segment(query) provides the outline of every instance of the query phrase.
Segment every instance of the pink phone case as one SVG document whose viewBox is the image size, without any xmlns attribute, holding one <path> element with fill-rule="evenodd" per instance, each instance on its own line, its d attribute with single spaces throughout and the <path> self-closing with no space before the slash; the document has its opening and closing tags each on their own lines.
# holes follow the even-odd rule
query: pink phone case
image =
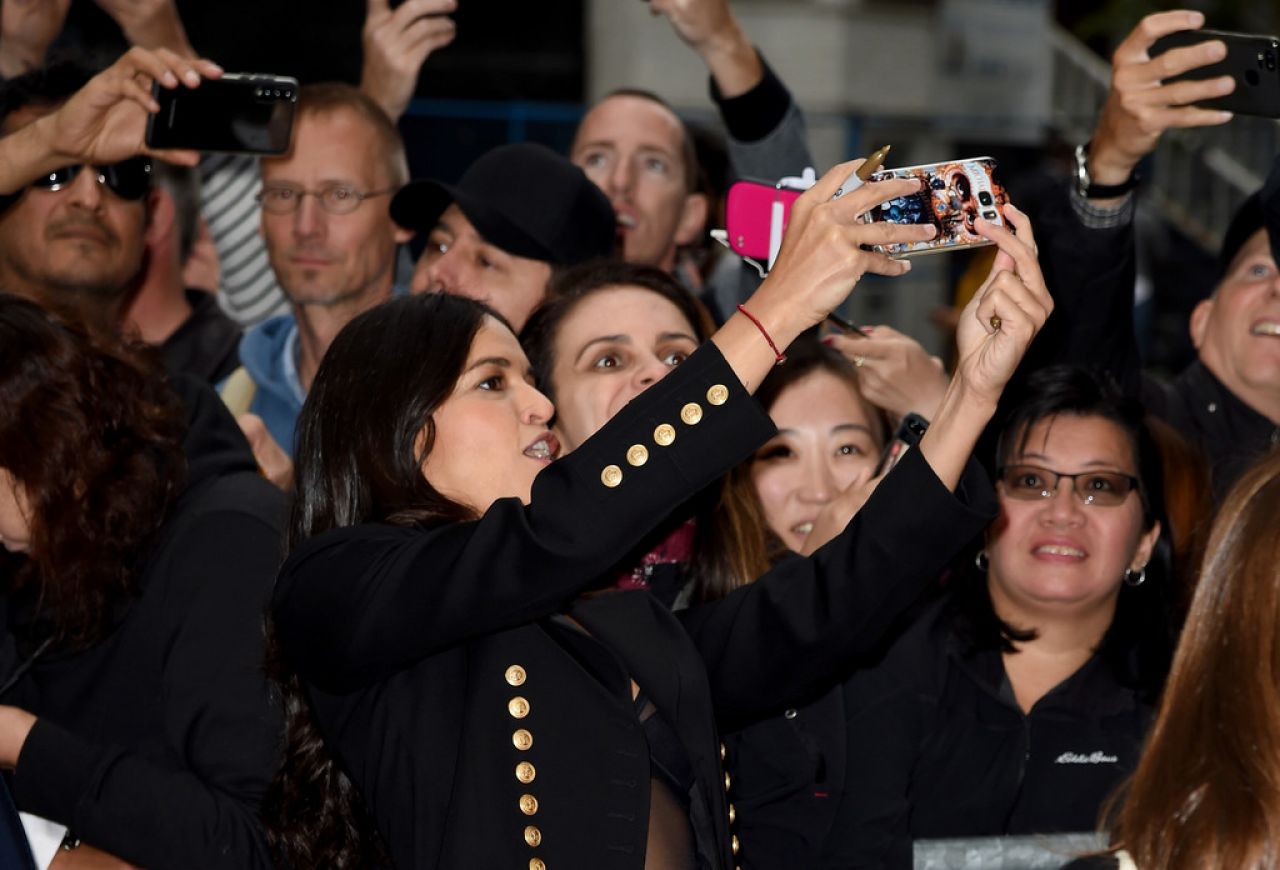
<svg viewBox="0 0 1280 870">
<path fill-rule="evenodd" d="M 726 228 L 730 248 L 737 254 L 763 262 L 769 257 L 770 228 L 775 202 L 782 208 L 782 229 L 786 226 L 792 204 L 801 195 L 801 191 L 784 188 L 779 189 L 773 183 L 745 180 L 730 185 L 726 201 Z"/>
</svg>

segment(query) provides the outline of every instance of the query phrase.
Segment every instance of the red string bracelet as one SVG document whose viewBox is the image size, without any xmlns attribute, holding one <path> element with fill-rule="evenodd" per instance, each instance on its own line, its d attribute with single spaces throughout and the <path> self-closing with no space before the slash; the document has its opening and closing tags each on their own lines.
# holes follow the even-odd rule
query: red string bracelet
<svg viewBox="0 0 1280 870">
<path fill-rule="evenodd" d="M 775 365 L 780 365 L 786 361 L 786 356 L 778 348 L 773 340 L 759 320 L 753 315 L 740 303 L 736 308 L 743 314 L 756 326 L 775 355 L 776 360 Z"/>
</svg>

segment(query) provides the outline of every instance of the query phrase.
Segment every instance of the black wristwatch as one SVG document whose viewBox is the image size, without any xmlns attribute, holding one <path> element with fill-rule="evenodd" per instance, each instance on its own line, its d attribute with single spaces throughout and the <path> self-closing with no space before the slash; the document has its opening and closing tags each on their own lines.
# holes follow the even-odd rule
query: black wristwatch
<svg viewBox="0 0 1280 870">
<path fill-rule="evenodd" d="M 1105 185 L 1092 182 L 1089 175 L 1087 165 L 1089 142 L 1077 146 L 1074 153 L 1076 165 L 1076 191 L 1084 199 L 1106 199 L 1119 197 L 1129 192 L 1137 187 L 1140 179 L 1139 173 L 1135 169 L 1123 183 L 1111 185 Z"/>
</svg>

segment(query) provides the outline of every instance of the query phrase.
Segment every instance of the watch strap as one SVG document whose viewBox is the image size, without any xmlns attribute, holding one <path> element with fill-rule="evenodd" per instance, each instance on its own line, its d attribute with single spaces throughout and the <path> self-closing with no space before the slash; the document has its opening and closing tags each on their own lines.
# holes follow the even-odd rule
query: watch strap
<svg viewBox="0 0 1280 870">
<path fill-rule="evenodd" d="M 1092 182 L 1088 172 L 1087 160 L 1090 141 L 1075 147 L 1076 175 L 1076 189 L 1078 194 L 1085 199 L 1106 199 L 1119 197 L 1135 189 L 1139 185 L 1140 175 L 1135 169 L 1123 183 L 1108 185 Z"/>
</svg>

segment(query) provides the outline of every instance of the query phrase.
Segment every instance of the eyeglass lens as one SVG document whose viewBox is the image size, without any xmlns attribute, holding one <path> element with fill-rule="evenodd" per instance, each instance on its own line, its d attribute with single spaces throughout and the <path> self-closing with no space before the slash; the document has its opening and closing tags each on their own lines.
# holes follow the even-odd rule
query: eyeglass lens
<svg viewBox="0 0 1280 870">
<path fill-rule="evenodd" d="M 1062 479 L 1070 479 L 1075 494 L 1083 503 L 1109 506 L 1121 504 L 1137 483 L 1132 477 L 1119 472 L 1095 471 L 1066 474 L 1035 466 L 1025 465 L 1015 465 L 1002 468 L 1000 479 L 1007 493 L 1012 497 L 1022 499 L 1042 499 L 1051 497 L 1060 487 Z"/>
</svg>

